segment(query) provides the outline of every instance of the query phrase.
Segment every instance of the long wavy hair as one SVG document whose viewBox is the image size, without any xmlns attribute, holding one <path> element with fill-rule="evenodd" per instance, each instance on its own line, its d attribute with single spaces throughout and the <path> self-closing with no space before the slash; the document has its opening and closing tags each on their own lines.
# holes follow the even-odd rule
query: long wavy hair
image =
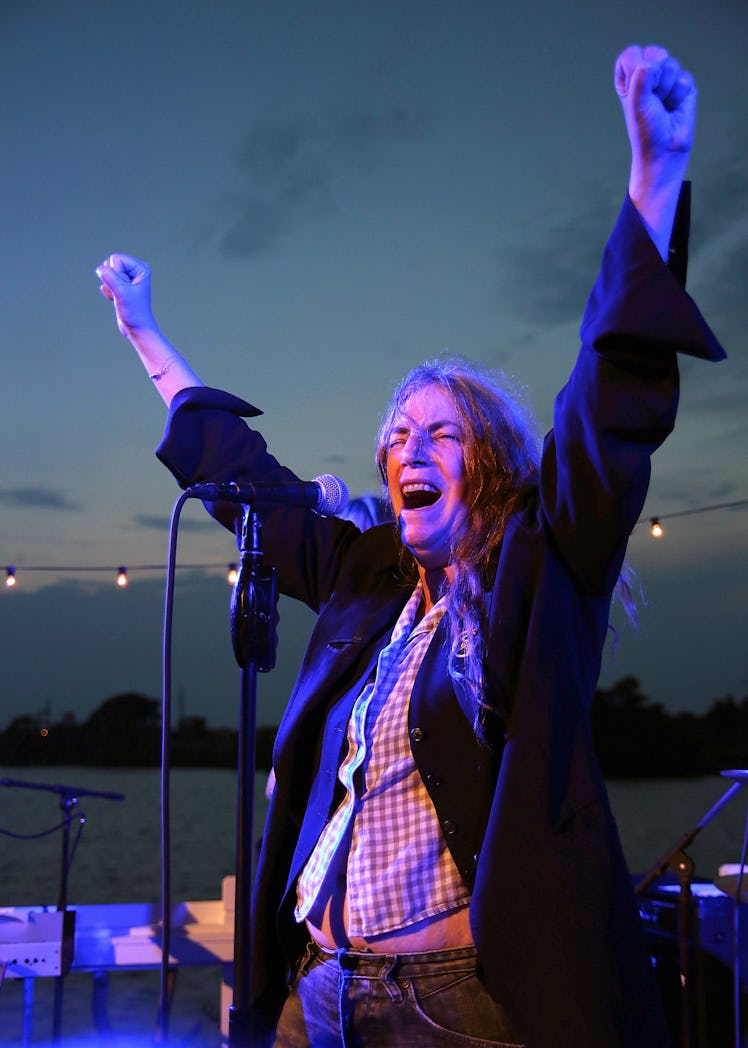
<svg viewBox="0 0 748 1048">
<path fill-rule="evenodd" d="M 478 736 L 483 736 L 487 712 L 497 712 L 486 698 L 484 672 L 486 624 L 485 591 L 489 574 L 490 561 L 501 540 L 522 488 L 536 480 L 541 446 L 534 422 L 521 396 L 500 372 L 485 369 L 460 357 L 451 357 L 424 362 L 409 372 L 399 384 L 386 411 L 377 436 L 376 463 L 386 490 L 387 484 L 387 455 L 392 429 L 411 395 L 422 388 L 435 385 L 447 393 L 455 404 L 460 427 L 469 511 L 465 526 L 454 536 L 450 560 L 455 569 L 453 584 L 445 583 L 441 594 L 445 599 L 450 632 L 448 670 L 456 686 L 467 691 L 475 712 L 474 725 Z M 413 556 L 403 544 L 401 555 L 405 577 L 416 579 L 418 570 Z"/>
</svg>

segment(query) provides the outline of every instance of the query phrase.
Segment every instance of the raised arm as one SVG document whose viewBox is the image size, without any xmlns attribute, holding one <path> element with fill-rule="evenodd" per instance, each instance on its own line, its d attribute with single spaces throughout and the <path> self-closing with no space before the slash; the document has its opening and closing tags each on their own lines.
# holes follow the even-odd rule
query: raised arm
<svg viewBox="0 0 748 1048">
<path fill-rule="evenodd" d="M 630 47 L 621 54 L 616 65 L 616 85 L 623 105 L 632 149 L 631 181 L 627 198 L 605 249 L 598 278 L 589 297 L 581 329 L 582 349 L 566 385 L 556 399 L 553 429 L 545 444 L 541 472 L 541 502 L 560 553 L 582 589 L 598 595 L 611 591 L 620 570 L 628 538 L 642 511 L 650 477 L 650 459 L 674 426 L 678 400 L 678 353 L 716 362 L 726 355 L 683 286 L 680 273 L 666 264 L 673 222 L 692 142 L 696 98 L 692 79 L 663 49 Z M 675 238 L 674 249 L 682 251 L 686 246 Z"/>
<path fill-rule="evenodd" d="M 161 333 L 151 310 L 151 294 L 150 267 L 144 262 L 127 254 L 112 254 L 95 271 L 101 282 L 100 292 L 113 303 L 118 327 L 121 334 L 131 342 L 157 390 L 168 407 L 176 394 L 184 388 L 205 385 L 175 347 Z"/>
<path fill-rule="evenodd" d="M 692 146 L 695 122 L 697 91 L 692 77 L 663 47 L 631 45 L 620 54 L 615 65 L 615 87 L 621 101 L 632 152 L 629 194 L 662 258 L 666 261 L 676 207 Z"/>
</svg>

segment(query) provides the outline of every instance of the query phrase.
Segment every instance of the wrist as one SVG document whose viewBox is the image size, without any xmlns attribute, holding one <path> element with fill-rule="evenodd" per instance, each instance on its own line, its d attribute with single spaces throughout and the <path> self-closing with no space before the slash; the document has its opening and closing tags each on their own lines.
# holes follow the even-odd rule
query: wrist
<svg viewBox="0 0 748 1048">
<path fill-rule="evenodd" d="M 628 189 L 629 195 L 662 259 L 667 261 L 669 246 L 675 215 L 689 156 L 686 154 L 676 160 L 672 159 L 643 163 L 633 159 Z"/>
<path fill-rule="evenodd" d="M 686 174 L 690 155 L 688 151 L 652 155 L 634 152 L 632 156 L 629 185 L 631 193 L 641 197 L 666 194 L 670 192 L 678 192 Z"/>
<path fill-rule="evenodd" d="M 163 335 L 154 320 L 153 323 L 134 328 L 130 327 L 126 328 L 123 333 L 137 353 L 144 367 L 150 375 L 157 373 L 167 361 L 179 356 L 178 352 L 168 339 Z"/>
<path fill-rule="evenodd" d="M 134 323 L 123 320 L 119 321 L 119 328 L 124 337 L 128 338 L 133 344 L 151 341 L 163 340 L 163 336 L 157 323 L 152 314 L 141 319 Z"/>
</svg>

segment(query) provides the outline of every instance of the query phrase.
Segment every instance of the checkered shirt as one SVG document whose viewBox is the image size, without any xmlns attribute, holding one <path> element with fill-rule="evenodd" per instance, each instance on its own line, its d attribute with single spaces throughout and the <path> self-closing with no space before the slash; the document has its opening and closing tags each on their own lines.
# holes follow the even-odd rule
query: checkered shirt
<svg viewBox="0 0 748 1048">
<path fill-rule="evenodd" d="M 395 625 L 389 645 L 380 653 L 374 680 L 368 683 L 354 704 L 347 731 L 348 751 L 337 773 L 346 795 L 322 833 L 297 883 L 296 920 L 301 923 L 310 912 L 336 851 L 351 829 L 351 842 L 347 860 L 348 934 L 369 937 L 389 933 L 467 904 L 470 898 L 443 838 L 433 804 L 417 770 L 408 739 L 408 707 L 415 677 L 445 609 L 441 600 L 413 627 L 423 593 L 419 584 Z"/>
</svg>

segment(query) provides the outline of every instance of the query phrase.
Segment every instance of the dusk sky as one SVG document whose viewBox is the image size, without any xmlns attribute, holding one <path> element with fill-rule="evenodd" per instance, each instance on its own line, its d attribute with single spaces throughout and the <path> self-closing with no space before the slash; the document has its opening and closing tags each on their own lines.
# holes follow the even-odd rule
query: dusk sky
<svg viewBox="0 0 748 1048">
<path fill-rule="evenodd" d="M 616 55 L 629 43 L 663 43 L 692 71 L 701 93 L 692 167 L 693 211 L 689 289 L 730 356 L 720 366 L 685 360 L 677 430 L 656 457 L 649 499 L 628 551 L 646 594 L 638 633 L 623 628 L 615 657 L 607 654 L 602 684 L 634 673 L 648 696 L 674 710 L 704 711 L 718 696 L 748 696 L 748 507 L 691 511 L 748 499 L 748 76 L 748 9 L 744 0 L 630 0 L 626 3 L 460 0 L 349 2 L 76 2 L 4 0 L 0 12 L 2 415 L 0 419 L 0 569 L 15 565 L 18 585 L 0 589 L 1 729 L 15 716 L 48 708 L 54 720 L 71 710 L 82 720 L 107 697 L 127 690 L 159 697 L 163 572 L 136 569 L 165 563 L 169 516 L 179 489 L 152 454 L 163 430 L 164 408 L 99 292 L 94 267 L 112 251 L 133 253 L 152 264 L 154 310 L 162 327 L 208 384 L 228 388 L 265 410 L 260 426 L 274 452 L 304 478 L 330 471 L 344 478 L 353 495 L 376 489 L 372 440 L 395 381 L 414 363 L 447 349 L 503 369 L 526 390 L 543 431 L 550 425 L 553 399 L 574 362 L 583 305 L 627 185 L 628 143 L 611 76 Z M 179 712 L 205 716 L 211 724 L 235 725 L 239 676 L 230 648 L 225 565 L 236 558 L 233 541 L 192 502 L 183 513 L 176 598 L 174 680 Z M 282 602 L 278 670 L 260 678 L 260 722 L 278 721 L 311 617 Z M 128 565 L 131 584 L 120 592 L 113 583 L 117 565 Z M 651 540 L 646 521 L 664 516 L 665 537 Z M 27 571 L 44 565 L 76 570 Z"/>
</svg>

